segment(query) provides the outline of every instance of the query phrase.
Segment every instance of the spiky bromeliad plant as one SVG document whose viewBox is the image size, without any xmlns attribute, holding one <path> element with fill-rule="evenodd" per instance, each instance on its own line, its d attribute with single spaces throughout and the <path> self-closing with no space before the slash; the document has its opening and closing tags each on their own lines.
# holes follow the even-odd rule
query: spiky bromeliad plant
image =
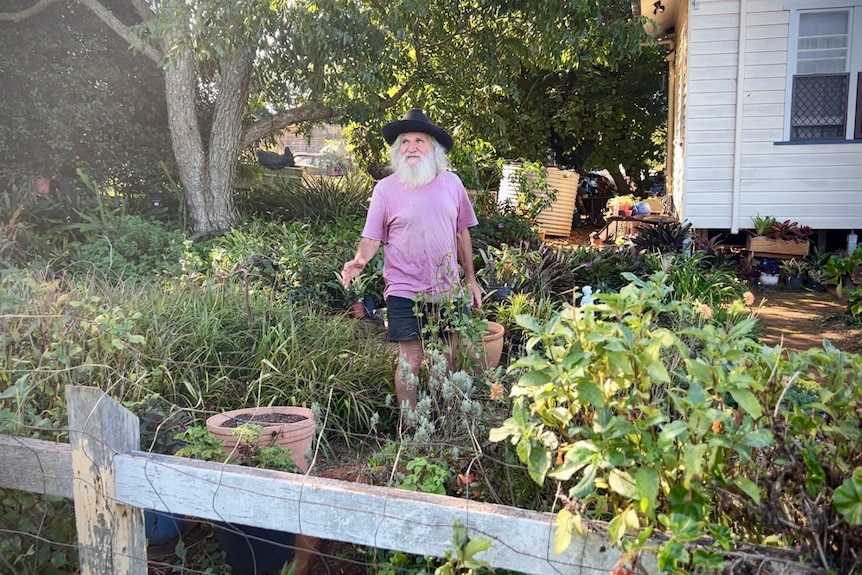
<svg viewBox="0 0 862 575">
<path fill-rule="evenodd" d="M 517 320 L 530 334 L 526 356 L 509 367 L 522 373 L 512 392 L 512 416 L 490 434 L 493 441 L 510 440 L 535 482 L 560 481 L 563 506 L 557 517 L 556 549 L 565 549 L 575 534 L 583 534 L 582 520 L 606 519 L 609 541 L 624 550 L 624 560 L 635 560 L 642 550 L 656 551 L 660 570 L 679 573 L 720 568 L 728 562 L 747 560 L 735 551 L 737 542 L 796 548 L 826 569 L 852 560 L 839 551 L 862 544 L 862 472 L 852 473 L 862 456 L 858 409 L 862 393 L 852 384 L 862 359 L 827 348 L 788 356 L 759 344 L 753 336 L 758 319 L 748 316 L 741 302 L 729 303 L 728 320 L 722 325 L 673 319 L 703 313 L 666 298 L 670 289 L 661 271 L 645 281 L 627 273 L 630 284 L 615 295 L 601 295 L 600 305 L 567 309 L 543 325 L 524 315 Z M 667 539 L 649 539 L 660 528 Z M 800 385 L 812 393 L 794 393 Z M 669 329 L 675 323 L 692 327 Z"/>
</svg>

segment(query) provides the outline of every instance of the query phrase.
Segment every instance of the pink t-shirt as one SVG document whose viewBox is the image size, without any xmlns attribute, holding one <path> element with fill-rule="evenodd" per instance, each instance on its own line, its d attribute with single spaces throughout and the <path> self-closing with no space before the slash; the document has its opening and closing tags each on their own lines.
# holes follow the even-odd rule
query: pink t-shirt
<svg viewBox="0 0 862 575">
<path fill-rule="evenodd" d="M 395 175 L 387 176 L 375 186 L 362 236 L 371 239 L 381 241 L 383 247 L 385 288 L 384 297 L 392 295 L 412 299 L 418 294 L 438 295 L 451 292 L 459 277 L 456 232 L 477 225 L 478 221 L 465 189 L 457 175 L 449 171 L 440 173 L 431 183 L 416 189 L 405 188 Z"/>
</svg>

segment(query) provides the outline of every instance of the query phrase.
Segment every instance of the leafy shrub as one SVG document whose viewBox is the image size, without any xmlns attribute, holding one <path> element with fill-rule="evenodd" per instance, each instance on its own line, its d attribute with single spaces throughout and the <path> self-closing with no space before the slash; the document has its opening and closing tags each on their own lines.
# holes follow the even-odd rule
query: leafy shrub
<svg viewBox="0 0 862 575">
<path fill-rule="evenodd" d="M 96 271 L 109 277 L 126 277 L 165 273 L 174 273 L 179 270 L 179 262 L 183 249 L 183 236 L 181 232 L 168 230 L 162 222 L 137 216 L 138 215 L 119 215 L 114 222 L 100 226 L 98 236 L 86 236 L 92 239 L 76 242 L 69 242 L 62 257 L 54 261 L 54 265 L 68 270 L 88 272 Z"/>
<path fill-rule="evenodd" d="M 491 215 L 477 214 L 478 225 L 470 229 L 471 236 L 476 246 L 493 246 L 499 248 L 504 244 L 516 245 L 523 240 L 534 241 L 538 239 L 538 235 L 528 219 L 509 213 L 501 213 Z"/>
<path fill-rule="evenodd" d="M 561 482 L 563 492 L 555 544 L 558 550 L 567 547 L 574 533 L 583 533 L 585 519 L 607 519 L 609 541 L 635 556 L 657 528 L 668 535 L 658 546 L 659 570 L 686 573 L 701 569 L 720 569 L 734 541 L 797 547 L 824 569 L 844 569 L 841 548 L 862 543 L 862 505 L 852 493 L 862 487 L 862 473 L 851 474 L 862 456 L 858 435 L 862 391 L 852 383 L 862 365 L 862 358 L 839 353 L 830 345 L 785 359 L 751 337 L 757 320 L 751 316 L 726 328 L 710 324 L 688 327 L 677 333 L 660 322 L 667 313 L 696 317 L 696 309 L 669 300 L 670 288 L 660 273 L 645 281 L 627 273 L 630 284 L 617 294 L 604 294 L 599 305 L 587 310 L 569 307 L 545 325 L 523 316 L 518 322 L 531 332 L 527 355 L 509 368 L 524 371 L 513 391 L 512 417 L 489 435 L 493 441 L 510 440 L 535 483 Z M 820 384 L 817 401 L 799 407 L 782 400 L 797 378 Z M 735 304 L 736 313 L 745 314 L 742 303 Z"/>
<path fill-rule="evenodd" d="M 241 210 L 250 216 L 283 221 L 300 221 L 321 223 L 334 221 L 340 218 L 365 217 L 372 191 L 372 180 L 365 174 L 346 174 L 342 177 L 310 177 L 299 180 L 289 180 L 256 190 L 240 206 Z"/>
</svg>

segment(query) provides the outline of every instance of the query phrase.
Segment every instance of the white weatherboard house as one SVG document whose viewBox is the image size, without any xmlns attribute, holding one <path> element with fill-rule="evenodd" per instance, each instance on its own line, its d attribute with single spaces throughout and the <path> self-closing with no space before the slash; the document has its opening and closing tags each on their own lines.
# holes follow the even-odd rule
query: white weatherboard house
<svg viewBox="0 0 862 575">
<path fill-rule="evenodd" d="M 667 182 L 677 216 L 700 230 L 741 230 L 753 228 L 752 218 L 758 215 L 793 220 L 817 230 L 862 230 L 862 0 L 640 0 L 640 13 L 659 24 L 651 34 L 668 47 L 669 103 Z"/>
</svg>

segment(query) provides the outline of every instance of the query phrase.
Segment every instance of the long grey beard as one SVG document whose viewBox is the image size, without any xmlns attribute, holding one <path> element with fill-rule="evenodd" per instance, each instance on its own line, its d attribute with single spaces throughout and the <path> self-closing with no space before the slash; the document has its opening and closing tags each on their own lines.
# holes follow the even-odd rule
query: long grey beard
<svg viewBox="0 0 862 575">
<path fill-rule="evenodd" d="M 431 182 L 436 176 L 438 172 L 433 155 L 428 155 L 423 157 L 420 163 L 414 167 L 407 164 L 405 156 L 400 156 L 396 158 L 393 168 L 400 182 L 406 187 L 415 189 L 423 186 Z"/>
</svg>

